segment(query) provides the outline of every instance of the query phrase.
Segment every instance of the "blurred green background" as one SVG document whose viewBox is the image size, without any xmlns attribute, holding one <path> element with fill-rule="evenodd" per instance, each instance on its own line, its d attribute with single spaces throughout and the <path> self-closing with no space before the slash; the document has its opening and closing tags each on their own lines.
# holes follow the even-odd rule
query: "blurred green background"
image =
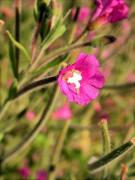
<svg viewBox="0 0 135 180">
<path fill-rule="evenodd" d="M 135 87 L 131 88 L 127 87 L 121 88 L 103 89 L 98 98 L 87 106 L 83 107 L 75 104 L 69 104 L 73 115 L 71 120 L 56 172 L 57 179 L 70 180 L 83 180 L 87 179 L 98 180 L 102 179 L 103 171 L 98 172 L 90 175 L 87 166 L 88 162 L 94 158 L 99 158 L 103 156 L 103 146 L 102 129 L 100 124 L 100 120 L 107 117 L 112 150 L 129 140 L 135 136 Z M 130 8 L 130 14 L 128 19 L 115 24 L 110 24 L 95 33 L 98 35 L 113 35 L 117 40 L 113 43 L 107 46 L 94 48 L 88 47 L 81 49 L 77 49 L 71 52 L 70 62 L 73 62 L 79 53 L 83 51 L 88 53 L 92 53 L 96 54 L 101 64 L 101 68 L 106 80 L 106 85 L 115 85 L 131 83 L 135 83 L 135 8 L 135 1 L 127 0 Z M 50 116 L 48 122 L 29 145 L 22 151 L 6 163 L 0 166 L 1 179 L 7 180 L 36 179 L 36 174 L 41 170 L 49 174 L 53 167 L 51 163 L 56 150 L 56 146 L 59 141 L 59 137 L 67 121 L 61 120 L 54 120 L 52 115 L 58 108 L 63 106 L 67 101 L 63 94 L 58 93 L 58 97 Z M 11 104 L 7 110 L 4 117 L 0 122 L 0 160 L 22 141 L 26 134 L 29 133 L 36 124 L 51 95 L 52 85 L 25 95 Z M 12 71 L 11 64 L 9 58 L 9 40 L 5 32 L 7 30 L 14 34 L 15 15 L 14 10 L 14 1 L 10 0 L 0 0 L 0 19 L 4 21 L 4 25 L 0 24 L 0 98 L 1 109 L 4 101 L 8 95 L 11 85 L 15 80 Z M 30 53 L 33 32 L 36 24 L 33 11 L 34 7 L 34 0 L 22 0 L 20 42 Z M 109 166 L 110 175 L 112 180 L 120 179 L 123 163 L 128 169 L 127 175 L 127 180 L 131 180 L 135 179 L 135 150 L 132 150 L 125 156 L 116 161 Z M 77 27 L 85 28 L 85 23 L 72 21 L 71 14 L 65 21 L 67 29 L 63 36 L 53 43 L 47 53 L 51 52 L 55 49 L 67 44 L 71 30 L 77 22 Z M 63 7 L 64 16 L 70 8 L 81 6 L 88 6 L 91 12 L 94 8 L 92 2 L 88 0 L 83 1 L 79 0 L 74 1 L 70 0 L 56 0 L 59 5 Z M 24 70 L 28 64 L 22 53 L 20 56 L 20 71 Z M 49 69 L 41 76 L 55 75 L 58 70 L 59 66 Z M 24 167 L 30 172 L 27 178 L 22 176 L 20 172 Z"/>
</svg>

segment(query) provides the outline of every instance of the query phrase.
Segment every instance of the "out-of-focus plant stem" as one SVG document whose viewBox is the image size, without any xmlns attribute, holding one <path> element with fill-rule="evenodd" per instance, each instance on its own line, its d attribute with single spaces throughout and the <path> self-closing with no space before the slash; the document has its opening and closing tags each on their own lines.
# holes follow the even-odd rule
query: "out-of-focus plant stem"
<svg viewBox="0 0 135 180">
<path fill-rule="evenodd" d="M 135 88 L 135 82 L 131 82 L 133 83 L 129 83 L 114 85 L 108 85 L 104 86 L 104 88 L 102 89 L 111 90 L 125 90 L 131 88 Z"/>
<path fill-rule="evenodd" d="M 63 128 L 59 138 L 58 139 L 56 146 L 56 150 L 55 150 L 51 165 L 52 166 L 54 167 L 54 170 L 51 174 L 50 172 L 49 180 L 55 180 L 56 176 L 56 172 L 58 164 L 62 150 L 62 149 L 64 145 L 64 141 L 66 137 L 67 133 L 71 123 L 71 120 L 70 119 L 66 121 Z"/>
<path fill-rule="evenodd" d="M 17 42 L 20 42 L 20 20 L 21 8 L 22 0 L 15 0 L 15 38 Z M 20 52 L 18 48 L 16 46 L 15 49 L 16 62 L 17 76 L 19 75 L 19 66 L 20 56 Z"/>
<path fill-rule="evenodd" d="M 43 110 L 43 111 L 38 121 L 34 127 L 22 140 L 15 148 L 8 153 L 2 158 L 2 162 L 3 164 L 8 162 L 15 157 L 22 151 L 26 148 L 28 147 L 28 146 L 34 139 L 37 135 L 47 122 L 51 114 L 57 99 L 58 95 L 58 87 L 56 86 L 54 86 L 52 93 L 52 95 L 51 95 L 49 100 L 47 104 Z"/>
<path fill-rule="evenodd" d="M 102 132 L 103 147 L 103 151 L 104 155 L 110 152 L 111 151 L 111 147 L 110 138 L 108 127 L 108 123 L 106 119 L 102 119 L 100 123 L 101 128 Z"/>
<path fill-rule="evenodd" d="M 108 124 L 107 119 L 101 119 L 100 124 L 102 132 L 102 136 L 103 146 L 103 153 L 104 155 L 108 154 L 111 150 L 111 144 L 109 132 L 108 128 Z M 103 174 L 103 178 L 106 179 L 108 179 L 108 174 L 109 176 L 108 171 L 109 171 L 108 167 L 105 167 Z"/>
<path fill-rule="evenodd" d="M 0 122 L 2 120 L 10 104 L 9 100 L 8 102 L 6 101 L 3 106 L 0 112 Z"/>
<path fill-rule="evenodd" d="M 31 51 L 32 57 L 32 58 L 31 62 L 32 60 L 32 64 L 35 58 L 36 52 L 36 48 L 38 36 L 40 30 L 41 24 L 41 22 L 37 22 L 33 35 L 32 41 L 32 45 L 31 49 L 32 53 Z"/>
</svg>

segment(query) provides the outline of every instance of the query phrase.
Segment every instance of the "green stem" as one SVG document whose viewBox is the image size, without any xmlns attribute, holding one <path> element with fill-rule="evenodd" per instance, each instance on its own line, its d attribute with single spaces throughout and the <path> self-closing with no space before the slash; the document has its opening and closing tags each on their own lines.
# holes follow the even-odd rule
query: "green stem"
<svg viewBox="0 0 135 180">
<path fill-rule="evenodd" d="M 32 40 L 32 47 L 31 48 L 32 60 L 31 59 L 32 63 L 34 62 L 37 48 L 37 43 L 38 37 L 40 30 L 41 26 L 41 22 L 37 22 L 33 35 Z"/>
<path fill-rule="evenodd" d="M 111 150 L 111 145 L 109 132 L 108 127 L 108 123 L 106 119 L 102 119 L 100 123 L 102 132 L 103 146 L 103 151 L 104 155 L 108 154 Z"/>
<path fill-rule="evenodd" d="M 3 106 L 2 110 L 0 112 L 0 122 L 2 120 L 5 114 L 9 107 L 10 103 L 10 101 L 6 101 Z"/>
<path fill-rule="evenodd" d="M 103 147 L 103 153 L 104 155 L 108 154 L 111 150 L 111 144 L 109 132 L 108 127 L 108 123 L 106 119 L 102 119 L 100 123 L 102 132 Z M 103 172 L 103 179 L 108 179 L 109 177 L 109 172 L 108 174 L 109 168 L 107 167 L 106 166 Z"/>
<path fill-rule="evenodd" d="M 40 117 L 37 123 L 34 127 L 23 139 L 16 147 L 5 155 L 2 159 L 2 163 L 6 163 L 13 159 L 15 157 L 22 151 L 26 148 L 27 148 L 37 135 L 47 122 L 48 121 L 53 109 L 54 105 L 55 105 L 58 94 L 58 89 L 56 85 L 53 90 L 53 94 L 51 95 L 49 100 Z"/>
<path fill-rule="evenodd" d="M 57 167 L 59 162 L 60 157 L 64 143 L 65 138 L 67 134 L 68 130 L 70 126 L 71 120 L 70 119 L 66 121 L 63 129 L 61 133 L 59 139 L 58 137 L 58 142 L 56 148 L 52 162 L 52 165 L 50 166 L 53 166 L 55 170 L 50 175 L 49 180 L 55 180 L 56 172 Z"/>
</svg>

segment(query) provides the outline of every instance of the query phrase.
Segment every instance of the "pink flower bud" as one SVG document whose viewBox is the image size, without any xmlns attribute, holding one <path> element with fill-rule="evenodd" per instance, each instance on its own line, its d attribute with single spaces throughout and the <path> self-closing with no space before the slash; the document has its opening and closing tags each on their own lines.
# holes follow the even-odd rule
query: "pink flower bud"
<svg viewBox="0 0 135 180">
<path fill-rule="evenodd" d="M 124 0 L 95 0 L 96 5 L 96 9 L 93 14 L 92 17 L 92 21 L 98 24 L 113 23 L 117 22 L 124 19 L 128 17 L 129 9 L 128 5 L 126 4 Z"/>
</svg>

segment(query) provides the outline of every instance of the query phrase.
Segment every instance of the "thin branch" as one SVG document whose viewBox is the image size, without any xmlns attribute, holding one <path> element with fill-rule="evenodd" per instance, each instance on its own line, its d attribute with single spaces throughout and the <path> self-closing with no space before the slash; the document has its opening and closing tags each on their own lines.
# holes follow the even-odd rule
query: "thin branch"
<svg viewBox="0 0 135 180">
<path fill-rule="evenodd" d="M 135 88 L 135 82 L 131 83 L 122 84 L 114 85 L 108 85 L 104 86 L 104 88 L 102 89 L 111 90 L 124 90 L 128 89 Z"/>
<path fill-rule="evenodd" d="M 35 81 L 21 88 L 17 93 L 15 97 L 16 98 L 17 98 L 30 91 L 37 89 L 37 88 L 41 88 L 43 86 L 56 81 L 57 80 L 57 76 L 53 76 L 51 77 L 46 78 L 39 80 Z"/>
<path fill-rule="evenodd" d="M 49 84 L 53 82 L 56 82 L 57 80 L 58 75 L 54 76 L 47 78 L 35 81 L 23 87 L 19 90 L 14 98 L 15 99 L 21 96 L 26 93 L 31 91 L 35 91 L 37 89 L 41 88 L 45 85 Z M 135 88 L 135 82 L 131 83 L 130 83 L 115 85 L 107 85 L 103 87 L 103 90 L 125 90 Z"/>
</svg>

